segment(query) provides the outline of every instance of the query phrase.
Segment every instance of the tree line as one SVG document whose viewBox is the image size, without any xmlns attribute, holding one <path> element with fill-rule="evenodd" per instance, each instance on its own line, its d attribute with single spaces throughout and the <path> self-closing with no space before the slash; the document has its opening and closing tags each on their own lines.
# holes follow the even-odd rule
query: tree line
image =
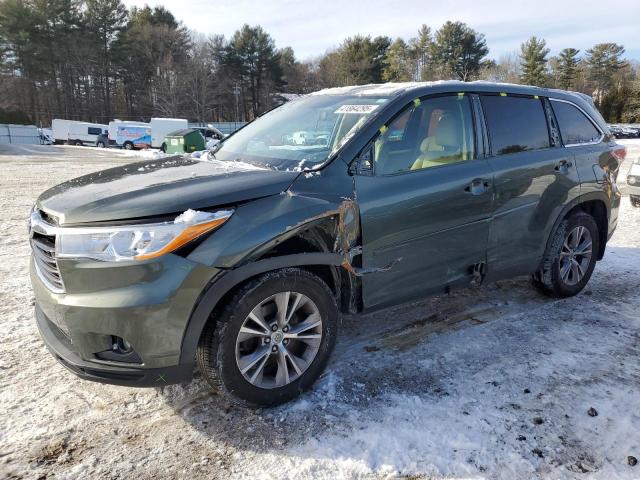
<svg viewBox="0 0 640 480">
<path fill-rule="evenodd" d="M 415 37 L 409 39 L 358 35 L 345 39 L 338 47 L 310 60 L 300 61 L 291 47 L 278 48 L 273 38 L 262 27 L 245 25 L 228 38 L 221 35 L 206 36 L 190 30 L 163 7 L 126 8 L 120 0 L 3 0 L 0 4 L 0 122 L 49 124 L 53 117 L 103 122 L 113 119 L 147 120 L 154 116 L 187 118 L 193 121 L 244 121 L 252 119 L 295 94 L 302 94 L 328 87 L 394 81 L 418 81 L 448 79 L 501 81 L 575 90 L 591 95 L 608 121 L 640 121 L 640 77 L 638 66 L 624 60 L 624 47 L 614 43 L 597 44 L 584 52 L 568 47 L 552 58 L 543 38 L 530 37 L 517 52 L 491 60 L 485 36 L 464 23 L 449 21 L 434 31 L 427 25 L 420 26 Z"/>
</svg>

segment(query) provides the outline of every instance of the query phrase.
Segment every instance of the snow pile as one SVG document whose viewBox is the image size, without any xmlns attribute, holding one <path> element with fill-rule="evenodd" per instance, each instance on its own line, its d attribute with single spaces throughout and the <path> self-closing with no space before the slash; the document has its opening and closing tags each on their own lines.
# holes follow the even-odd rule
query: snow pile
<svg viewBox="0 0 640 480">
<path fill-rule="evenodd" d="M 545 479 L 634 480 L 640 478 L 640 465 L 632 466 L 629 457 L 640 458 L 640 346 L 640 292 L 640 209 L 632 208 L 627 196 L 623 197 L 619 225 L 583 294 L 556 301 L 533 292 L 526 278 L 503 281 L 364 316 L 344 317 L 335 350 L 326 372 L 309 392 L 287 405 L 269 409 L 236 408 L 211 390 L 198 374 L 192 383 L 158 389 L 135 389 L 88 382 L 75 377 L 53 359 L 39 337 L 35 324 L 28 269 L 29 246 L 23 223 L 38 193 L 61 181 L 130 160 L 109 154 L 81 155 L 78 149 L 7 147 L 20 154 L 0 155 L 4 175 L 0 181 L 0 197 L 4 212 L 0 242 L 0 324 L 4 335 L 0 347 L 0 453 L 0 477 L 14 478 L 168 478 L 238 478 L 325 479 L 414 477 L 436 479 Z M 623 172 L 640 153 L 640 144 L 631 147 Z M 183 220 L 198 219 L 199 212 L 185 211 Z"/>
<path fill-rule="evenodd" d="M 210 138 L 206 143 L 206 149 L 208 150 L 214 147 L 220 143 L 220 140 L 215 138 Z"/>
<path fill-rule="evenodd" d="M 423 87 L 447 84 L 455 85 L 462 83 L 454 80 L 437 80 L 439 81 L 417 82 L 390 82 L 379 84 L 370 84 L 355 86 L 335 87 L 323 89 L 309 94 L 310 95 L 371 95 L 390 96 L 406 90 L 411 90 Z"/>
<path fill-rule="evenodd" d="M 213 164 L 217 167 L 226 170 L 232 171 L 255 170 L 268 170 L 268 168 L 259 166 L 239 160 L 220 160 L 216 159 L 214 155 L 207 151 L 202 151 L 198 157 L 194 157 Z"/>
<path fill-rule="evenodd" d="M 175 224 L 196 224 L 215 220 L 228 217 L 234 212 L 231 210 L 221 210 L 214 212 L 197 211 L 192 209 L 188 209 L 177 217 L 174 221 Z"/>
</svg>

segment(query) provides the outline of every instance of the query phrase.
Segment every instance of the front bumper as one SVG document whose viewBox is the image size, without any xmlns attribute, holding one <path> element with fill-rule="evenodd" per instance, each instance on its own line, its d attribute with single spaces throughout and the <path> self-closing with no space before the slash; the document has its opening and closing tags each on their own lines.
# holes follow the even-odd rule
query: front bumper
<svg viewBox="0 0 640 480">
<path fill-rule="evenodd" d="M 43 340 L 55 358 L 72 372 L 85 379 L 107 383 L 139 387 L 158 386 L 186 381 L 191 378 L 194 366 L 194 358 L 180 360 L 182 345 L 192 311 L 202 291 L 219 270 L 192 262 L 184 258 L 169 254 L 155 261 L 128 266 L 106 264 L 102 262 L 75 262 L 71 264 L 60 262 L 60 269 L 67 288 L 64 293 L 56 293 L 49 289 L 39 276 L 31 259 L 31 277 L 35 298 L 36 321 Z M 128 357 L 105 359 L 103 353 L 112 349 L 114 336 L 124 339 L 132 346 L 137 356 L 135 362 Z"/>
<path fill-rule="evenodd" d="M 152 387 L 184 382 L 191 380 L 194 367 L 194 363 L 157 368 L 146 368 L 129 366 L 119 366 L 83 360 L 64 333 L 49 320 L 36 304 L 35 313 L 38 328 L 45 344 L 56 360 L 69 370 L 81 378 L 87 380 L 117 385 L 136 387 Z"/>
<path fill-rule="evenodd" d="M 638 196 L 640 196 L 640 184 L 636 184 L 632 185 L 628 183 L 627 184 L 627 191 L 629 195 Z"/>
</svg>

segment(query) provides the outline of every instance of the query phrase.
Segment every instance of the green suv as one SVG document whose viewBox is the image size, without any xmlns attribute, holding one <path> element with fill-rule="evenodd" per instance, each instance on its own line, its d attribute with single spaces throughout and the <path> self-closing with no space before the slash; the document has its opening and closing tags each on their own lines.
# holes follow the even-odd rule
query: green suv
<svg viewBox="0 0 640 480">
<path fill-rule="evenodd" d="M 326 365 L 336 339 L 341 314 L 371 311 L 463 287 L 528 274 L 537 290 L 562 298 L 582 291 L 616 226 L 620 196 L 615 180 L 625 149 L 617 144 L 590 99 L 581 94 L 522 86 L 486 83 L 435 82 L 360 86 L 325 90 L 297 99 L 265 114 L 226 139 L 200 158 L 174 157 L 109 169 L 68 181 L 41 194 L 31 214 L 29 230 L 32 248 L 31 274 L 36 300 L 36 320 L 43 338 L 56 360 L 84 379 L 129 386 L 158 386 L 190 380 L 196 364 L 213 387 L 247 405 L 273 405 L 289 400 L 313 384 Z"/>
</svg>

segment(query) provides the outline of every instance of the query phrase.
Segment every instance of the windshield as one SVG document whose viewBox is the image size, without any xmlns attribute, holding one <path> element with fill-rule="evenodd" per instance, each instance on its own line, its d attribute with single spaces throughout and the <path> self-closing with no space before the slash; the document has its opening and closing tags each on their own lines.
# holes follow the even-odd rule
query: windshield
<svg viewBox="0 0 640 480">
<path fill-rule="evenodd" d="M 298 171 L 311 168 L 322 163 L 359 130 L 366 121 L 387 101 L 388 97 L 333 95 L 310 95 L 283 105 L 257 119 L 224 141 L 214 153 L 216 160 L 242 161 L 278 170 L 293 170 Z"/>
</svg>

